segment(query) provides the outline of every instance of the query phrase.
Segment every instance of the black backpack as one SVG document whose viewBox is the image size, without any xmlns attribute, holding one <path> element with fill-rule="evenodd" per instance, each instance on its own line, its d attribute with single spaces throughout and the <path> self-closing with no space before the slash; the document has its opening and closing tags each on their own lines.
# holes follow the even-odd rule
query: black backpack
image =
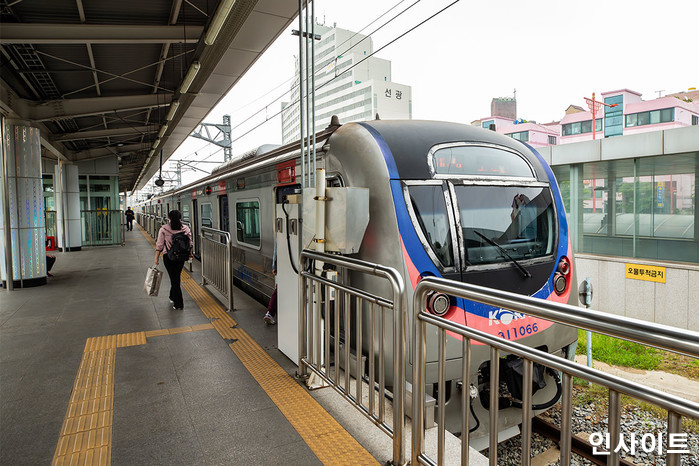
<svg viewBox="0 0 699 466">
<path fill-rule="evenodd" d="M 178 261 L 183 262 L 188 260 L 190 255 L 190 243 L 188 235 L 184 232 L 177 232 L 172 237 L 172 243 L 170 247 L 167 252 L 167 258 L 172 261 Z"/>
</svg>

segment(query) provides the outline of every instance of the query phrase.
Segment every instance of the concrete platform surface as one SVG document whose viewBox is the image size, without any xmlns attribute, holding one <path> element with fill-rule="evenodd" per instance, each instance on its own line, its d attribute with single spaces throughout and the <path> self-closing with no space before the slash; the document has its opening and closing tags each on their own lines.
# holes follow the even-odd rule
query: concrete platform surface
<svg viewBox="0 0 699 466">
<path fill-rule="evenodd" d="M 180 464 L 185 465 L 240 464 L 374 464 L 391 460 L 393 442 L 330 388 L 308 391 L 294 376 L 297 366 L 277 349 L 277 326 L 267 326 L 262 319 L 266 308 L 236 289 L 234 313 L 226 313 L 216 300 L 217 292 L 201 290 L 197 261 L 193 273 L 183 275 L 184 311 L 173 310 L 168 300 L 169 283 L 166 274 L 158 297 L 148 297 L 142 290 L 146 270 L 154 261 L 153 243 L 137 228 L 127 234 L 126 246 L 96 248 L 59 254 L 46 286 L 0 292 L 0 465 L 66 464 L 76 459 L 82 464 Z M 449 437 L 447 464 L 458 463 L 459 440 Z M 428 433 L 428 452 L 436 451 L 435 434 Z M 406 435 L 406 457 L 410 456 L 410 436 Z M 477 464 L 478 455 L 474 452 L 471 464 Z"/>
</svg>

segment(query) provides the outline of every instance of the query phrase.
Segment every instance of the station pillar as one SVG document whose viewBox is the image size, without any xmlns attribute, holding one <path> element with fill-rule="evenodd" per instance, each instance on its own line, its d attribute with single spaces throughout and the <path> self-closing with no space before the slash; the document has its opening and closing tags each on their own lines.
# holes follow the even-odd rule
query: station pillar
<svg viewBox="0 0 699 466">
<path fill-rule="evenodd" d="M 64 251 L 77 251 L 81 250 L 82 242 L 82 234 L 80 200 L 78 168 L 77 165 L 65 164 L 59 161 L 55 169 L 55 185 L 57 240 L 59 250 Z"/>
<path fill-rule="evenodd" d="M 45 222 L 41 160 L 41 142 L 39 129 L 31 126 L 26 121 L 12 120 L 2 118 L 2 144 L 1 151 L 2 185 L 0 191 L 0 269 L 4 286 L 8 288 L 36 286 L 45 284 L 47 275 L 46 264 Z"/>
</svg>

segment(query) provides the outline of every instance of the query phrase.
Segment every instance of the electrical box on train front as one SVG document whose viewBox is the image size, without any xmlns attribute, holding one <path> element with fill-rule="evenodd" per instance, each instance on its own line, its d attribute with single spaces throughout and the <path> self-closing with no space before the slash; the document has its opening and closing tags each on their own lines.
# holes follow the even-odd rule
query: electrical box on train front
<svg viewBox="0 0 699 466">
<path fill-rule="evenodd" d="M 338 252 L 342 254 L 354 254 L 358 252 L 369 220 L 369 189 L 353 187 L 328 187 L 325 194 L 328 199 L 325 203 L 326 215 L 325 237 L 326 235 L 325 252 Z M 313 199 L 316 195 L 315 188 L 306 188 L 303 192 L 303 242 L 304 248 L 314 249 L 312 243 L 315 233 L 316 205 L 317 201 Z"/>
</svg>

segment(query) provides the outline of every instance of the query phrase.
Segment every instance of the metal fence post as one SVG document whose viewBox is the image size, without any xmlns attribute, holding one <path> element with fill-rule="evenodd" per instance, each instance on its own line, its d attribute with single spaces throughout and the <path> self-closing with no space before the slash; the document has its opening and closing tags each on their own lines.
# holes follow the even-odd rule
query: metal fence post
<svg viewBox="0 0 699 466">
<path fill-rule="evenodd" d="M 233 313 L 234 309 L 233 284 L 232 258 L 231 255 L 232 254 L 230 238 L 228 238 L 226 242 L 226 249 L 225 280 L 227 284 L 228 292 L 228 311 Z"/>
</svg>

